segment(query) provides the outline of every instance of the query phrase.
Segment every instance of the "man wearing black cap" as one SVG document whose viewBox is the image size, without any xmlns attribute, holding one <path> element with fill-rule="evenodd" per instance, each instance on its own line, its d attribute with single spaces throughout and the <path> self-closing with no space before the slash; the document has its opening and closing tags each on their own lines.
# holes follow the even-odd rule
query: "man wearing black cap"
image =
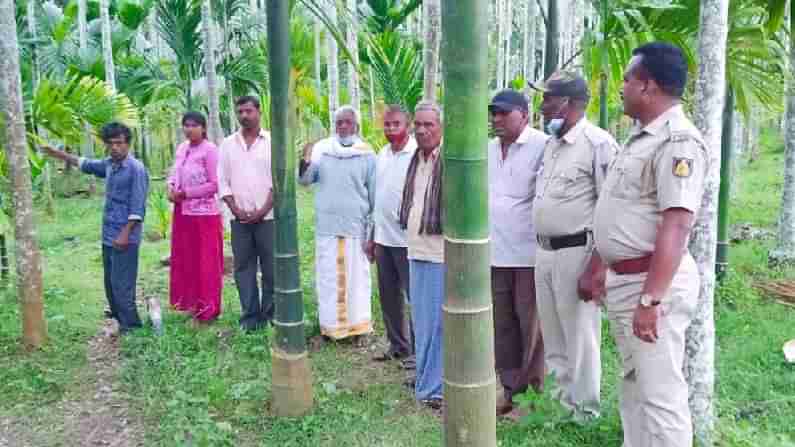
<svg viewBox="0 0 795 447">
<path fill-rule="evenodd" d="M 544 383 L 544 350 L 536 309 L 534 278 L 536 235 L 532 224 L 533 200 L 535 194 L 536 174 L 547 139 L 546 135 L 528 126 L 528 103 L 523 94 L 512 90 L 503 90 L 495 96 L 489 106 L 490 117 L 496 138 L 489 143 L 488 151 L 492 294 L 494 307 L 495 345 L 496 366 L 504 391 L 503 395 L 498 395 L 496 412 L 514 419 L 521 417 L 520 410 L 513 409 L 512 400 L 514 395 L 524 392 L 530 384 L 538 391 Z"/>
<path fill-rule="evenodd" d="M 545 148 L 535 201 L 534 220 L 538 236 L 537 266 L 535 273 L 536 290 L 547 365 L 558 381 L 554 393 L 577 421 L 585 422 L 599 415 L 601 370 L 600 361 L 601 318 L 599 305 L 587 294 L 579 295 L 577 281 L 592 261 L 593 243 L 592 235 L 594 210 L 609 163 L 619 146 L 610 134 L 589 122 L 585 116 L 589 95 L 585 79 L 573 73 L 557 73 L 541 88 L 544 93 L 541 112 L 552 137 Z"/>
</svg>

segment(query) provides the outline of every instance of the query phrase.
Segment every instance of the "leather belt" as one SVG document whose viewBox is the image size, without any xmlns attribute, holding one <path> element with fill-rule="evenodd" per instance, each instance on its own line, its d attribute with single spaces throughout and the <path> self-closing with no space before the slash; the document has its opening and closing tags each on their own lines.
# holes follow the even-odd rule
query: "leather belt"
<svg viewBox="0 0 795 447">
<path fill-rule="evenodd" d="M 620 261 L 610 265 L 610 269 L 618 275 L 635 274 L 648 272 L 651 263 L 652 255 L 648 255 L 643 257 Z"/>
<path fill-rule="evenodd" d="M 545 237 L 537 234 L 537 238 L 538 244 L 544 249 L 550 251 L 554 251 L 566 248 L 578 247 L 587 245 L 588 241 L 588 232 L 582 232 L 580 233 L 557 237 Z"/>
</svg>

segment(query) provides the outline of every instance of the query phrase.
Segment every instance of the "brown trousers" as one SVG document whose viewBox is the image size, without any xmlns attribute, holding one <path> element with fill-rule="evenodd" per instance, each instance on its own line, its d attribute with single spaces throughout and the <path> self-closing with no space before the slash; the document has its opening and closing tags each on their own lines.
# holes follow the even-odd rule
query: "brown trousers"
<svg viewBox="0 0 795 447">
<path fill-rule="evenodd" d="M 535 390 L 542 390 L 545 374 L 544 351 L 540 325 L 538 318 L 535 294 L 534 268 L 513 268 L 491 267 L 491 274 L 494 315 L 496 368 L 505 392 L 505 397 L 510 400 L 514 395 L 524 393 L 530 384 Z"/>
</svg>

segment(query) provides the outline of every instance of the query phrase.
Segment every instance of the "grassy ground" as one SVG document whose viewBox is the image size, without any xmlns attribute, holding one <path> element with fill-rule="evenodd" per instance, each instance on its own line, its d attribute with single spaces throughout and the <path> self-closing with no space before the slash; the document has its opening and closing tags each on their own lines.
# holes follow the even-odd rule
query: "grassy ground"
<svg viewBox="0 0 795 447">
<path fill-rule="evenodd" d="M 441 444 L 441 421 L 430 412 L 416 406 L 409 391 L 400 386 L 405 376 L 393 365 L 374 365 L 368 360 L 384 345 L 356 348 L 343 343 L 316 347 L 312 352 L 316 405 L 311 414 L 301 419 L 277 419 L 269 414 L 270 376 L 269 332 L 247 335 L 236 330 L 239 307 L 233 283 L 226 281 L 223 316 L 211 329 L 193 330 L 181 316 L 168 312 L 165 318 L 166 336 L 156 337 L 149 328 L 121 341 L 122 362 L 117 386 L 131 397 L 131 410 L 141 419 L 148 445 L 241 446 L 431 446 Z M 19 347 L 18 309 L 12 290 L 0 295 L 0 420 L 15 420 L 18 433 L 26 432 L 35 445 L 75 445 L 64 437 L 63 422 L 51 415 L 61 401 L 79 399 L 93 378 L 86 357 L 86 344 L 100 326 L 103 303 L 99 241 L 100 199 L 62 199 L 54 218 L 40 217 L 40 238 L 45 261 L 45 291 L 51 343 L 41 351 L 26 354 Z M 732 273 L 719 291 L 716 308 L 718 343 L 716 359 L 720 446 L 782 446 L 795 438 L 795 368 L 783 362 L 781 344 L 795 336 L 795 314 L 792 309 L 767 301 L 750 287 L 754 280 L 792 275 L 791 271 L 771 271 L 765 264 L 771 240 L 735 243 L 731 252 Z M 556 422 L 551 413 L 530 425 L 498 425 L 498 437 L 501 446 L 618 446 L 621 436 L 617 407 L 617 361 L 614 346 L 604 329 L 604 418 L 586 428 Z M 732 220 L 766 228 L 774 228 L 780 193 L 783 154 L 780 145 L 769 141 L 759 162 L 741 168 L 742 182 L 733 204 Z M 299 196 L 302 273 L 309 337 L 318 333 L 312 278 L 313 239 L 311 198 L 303 191 Z M 144 243 L 139 284 L 143 291 L 167 301 L 167 272 L 158 262 L 168 251 L 168 241 Z M 374 315 L 381 315 L 374 297 Z"/>
</svg>

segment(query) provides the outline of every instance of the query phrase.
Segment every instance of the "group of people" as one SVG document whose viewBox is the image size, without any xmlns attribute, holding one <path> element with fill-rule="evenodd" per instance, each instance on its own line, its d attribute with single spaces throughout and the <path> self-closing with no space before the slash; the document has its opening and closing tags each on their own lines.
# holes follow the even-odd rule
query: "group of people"
<svg viewBox="0 0 795 447">
<path fill-rule="evenodd" d="M 235 101 L 240 130 L 224 140 L 220 149 L 207 139 L 207 119 L 198 112 L 187 112 L 181 120 L 186 140 L 176 149 L 175 160 L 167 180 L 167 195 L 173 206 L 170 264 L 170 304 L 175 310 L 190 315 L 198 326 L 216 320 L 221 311 L 224 265 L 223 219 L 219 197 L 231 211 L 231 242 L 234 260 L 234 276 L 241 304 L 240 328 L 250 331 L 262 328 L 273 318 L 273 242 L 274 234 L 270 134 L 261 128 L 260 100 L 252 96 L 244 96 Z M 109 306 L 108 316 L 117 320 L 121 334 L 142 326 L 135 302 L 139 250 L 149 185 L 148 175 L 144 166 L 129 153 L 132 133 L 124 124 L 114 122 L 103 127 L 101 136 L 109 151 L 110 157 L 96 160 L 79 157 L 50 147 L 43 148 L 48 155 L 78 166 L 83 172 L 105 179 L 106 198 L 103 213 L 102 245 L 106 295 Z M 258 283 L 258 271 L 261 276 L 261 287 Z"/>
<path fill-rule="evenodd" d="M 495 410 L 498 415 L 519 419 L 524 410 L 514 407 L 513 397 L 531 387 L 541 391 L 547 371 L 556 377 L 554 396 L 583 424 L 600 416 L 602 308 L 606 311 L 622 362 L 620 411 L 626 447 L 683 447 L 693 445 L 687 386 L 683 374 L 684 334 L 693 316 L 700 285 L 697 267 L 687 250 L 689 234 L 701 202 L 708 159 L 700 133 L 686 117 L 681 102 L 689 70 L 682 49 L 666 43 L 651 43 L 635 49 L 625 73 L 622 94 L 625 113 L 637 123 L 623 148 L 606 131 L 590 123 L 584 114 L 590 97 L 586 81 L 575 73 L 559 72 L 537 88 L 544 93 L 541 108 L 546 134 L 529 126 L 529 103 L 523 94 L 508 89 L 495 94 L 488 107 L 495 138 L 488 143 L 488 177 L 495 364 L 502 387 Z M 446 275 L 443 210 L 442 109 L 433 102 L 421 102 L 412 114 L 397 104 L 386 107 L 382 125 L 388 144 L 377 153 L 361 138 L 359 112 L 348 105 L 336 110 L 332 137 L 305 146 L 299 168 L 299 182 L 315 189 L 315 279 L 321 333 L 326 338 L 363 340 L 372 330 L 370 265 L 375 262 L 381 310 L 389 348 L 373 360 L 401 362 L 401 367 L 415 372 L 406 382 L 419 402 L 438 410 L 443 403 L 443 307 Z M 219 151 L 206 138 L 206 123 L 202 115 L 188 112 L 182 120 L 187 141 L 179 147 L 168 183 L 169 199 L 175 202 L 171 262 L 171 305 L 203 322 L 219 315 L 223 268 L 222 222 L 217 196 L 230 208 L 234 275 L 241 301 L 240 327 L 253 331 L 273 319 L 273 200 L 269 133 L 260 128 L 260 103 L 255 97 L 242 97 L 236 103 L 241 130 L 225 139 Z M 113 123 L 102 130 L 111 158 L 100 160 L 82 159 L 48 148 L 49 154 L 78 164 L 83 171 L 107 179 L 102 241 L 106 292 L 112 313 L 124 332 L 140 325 L 134 302 L 137 256 L 148 185 L 144 167 L 129 155 L 130 132 L 123 126 Z"/>
<path fill-rule="evenodd" d="M 558 72 L 537 88 L 544 94 L 541 109 L 547 133 L 529 126 L 529 104 L 524 94 L 508 89 L 495 94 L 488 106 L 494 136 L 487 146 L 491 263 L 491 284 L 495 337 L 495 364 L 502 388 L 495 407 L 496 414 L 518 420 L 526 410 L 514 406 L 513 397 L 529 388 L 541 391 L 547 371 L 556 376 L 553 394 L 578 422 L 586 424 L 600 416 L 602 311 L 606 311 L 622 362 L 621 414 L 625 447 L 689 446 L 693 443 L 686 382 L 683 375 L 684 334 L 692 319 L 699 291 L 699 273 L 686 245 L 701 203 L 708 160 L 701 134 L 686 117 L 681 100 L 689 73 L 683 50 L 667 43 L 651 43 L 635 49 L 625 73 L 622 97 L 625 113 L 637 123 L 622 148 L 609 133 L 588 121 L 585 112 L 591 95 L 585 79 L 572 72 Z M 382 125 L 389 144 L 376 153 L 360 138 L 358 111 L 346 106 L 336 112 L 333 137 L 305 146 L 299 172 L 301 184 L 314 185 L 316 220 L 316 282 L 322 334 L 330 338 L 360 337 L 371 331 L 369 263 L 376 263 L 381 308 L 389 348 L 373 360 L 401 360 L 401 366 L 416 372 L 405 384 L 413 388 L 417 400 L 434 409 L 443 408 L 443 307 L 446 271 L 443 211 L 442 110 L 436 103 L 420 102 L 412 115 L 398 105 L 387 106 Z"/>
</svg>

